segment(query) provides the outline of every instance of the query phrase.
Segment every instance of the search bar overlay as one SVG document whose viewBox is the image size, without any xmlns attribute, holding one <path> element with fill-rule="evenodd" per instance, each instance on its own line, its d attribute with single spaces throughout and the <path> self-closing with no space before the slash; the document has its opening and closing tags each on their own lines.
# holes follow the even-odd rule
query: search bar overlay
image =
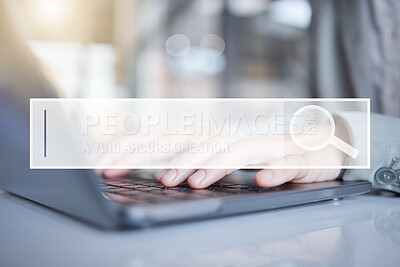
<svg viewBox="0 0 400 267">
<path fill-rule="evenodd" d="M 324 169 L 369 168 L 370 112 L 370 99 L 276 99 L 249 99 L 245 98 L 227 99 L 218 98 L 186 99 L 104 99 L 32 98 L 30 105 L 30 163 L 32 169 L 163 169 L 169 168 L 184 169 Z"/>
</svg>

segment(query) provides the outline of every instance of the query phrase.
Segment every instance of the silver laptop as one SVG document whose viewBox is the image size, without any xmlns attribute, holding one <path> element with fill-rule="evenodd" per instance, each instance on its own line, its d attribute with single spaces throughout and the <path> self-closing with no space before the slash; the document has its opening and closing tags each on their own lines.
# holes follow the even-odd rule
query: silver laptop
<svg viewBox="0 0 400 267">
<path fill-rule="evenodd" d="M 13 88 L 12 86 L 0 88 L 0 165 L 0 187 L 9 192 L 89 223 L 109 228 L 140 227 L 193 220 L 206 219 L 285 207 L 345 197 L 369 192 L 371 188 L 370 183 L 361 181 L 357 182 L 332 181 L 308 184 L 288 184 L 269 189 L 257 187 L 253 182 L 254 171 L 240 171 L 205 189 L 198 190 L 190 188 L 186 183 L 174 188 L 166 188 L 153 179 L 153 173 L 146 171 L 134 171 L 127 176 L 116 179 L 104 179 L 95 175 L 92 170 L 31 170 L 29 162 L 29 101 L 31 97 L 56 97 L 55 91 L 48 86 L 33 83 L 30 88 Z"/>
</svg>

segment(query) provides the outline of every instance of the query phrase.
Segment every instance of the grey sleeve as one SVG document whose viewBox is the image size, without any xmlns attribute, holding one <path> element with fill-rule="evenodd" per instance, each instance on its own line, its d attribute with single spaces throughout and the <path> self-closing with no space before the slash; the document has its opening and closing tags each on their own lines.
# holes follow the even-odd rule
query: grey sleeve
<svg viewBox="0 0 400 267">
<path fill-rule="evenodd" d="M 377 170 L 382 167 L 388 167 L 394 157 L 400 157 L 400 118 L 391 117 L 374 113 L 371 113 L 370 133 L 370 169 L 352 169 L 346 170 L 343 176 L 343 180 L 366 180 L 370 181 L 375 189 L 386 189 L 400 193 L 400 186 L 390 185 L 383 185 L 377 182 L 374 177 Z M 392 168 L 397 171 L 397 179 L 400 179 L 400 162 Z M 347 126 L 352 130 L 352 123 L 348 121 Z"/>
</svg>

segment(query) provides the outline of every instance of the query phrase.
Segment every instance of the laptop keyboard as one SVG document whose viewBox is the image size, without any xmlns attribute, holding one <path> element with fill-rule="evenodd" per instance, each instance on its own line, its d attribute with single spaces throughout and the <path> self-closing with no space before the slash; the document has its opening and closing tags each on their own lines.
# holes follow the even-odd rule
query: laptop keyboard
<svg viewBox="0 0 400 267">
<path fill-rule="evenodd" d="M 121 178 L 117 179 L 103 179 L 100 183 L 100 188 L 105 194 L 110 199 L 129 204 L 145 204 L 165 202 L 180 201 L 202 199 L 213 197 L 223 197 L 241 194 L 246 194 L 271 191 L 276 190 L 276 188 L 261 188 L 256 186 L 240 184 L 235 184 L 222 182 L 218 182 L 205 189 L 192 189 L 189 185 L 185 183 L 178 186 L 170 188 L 164 187 L 161 183 L 154 180 L 137 178 Z"/>
</svg>

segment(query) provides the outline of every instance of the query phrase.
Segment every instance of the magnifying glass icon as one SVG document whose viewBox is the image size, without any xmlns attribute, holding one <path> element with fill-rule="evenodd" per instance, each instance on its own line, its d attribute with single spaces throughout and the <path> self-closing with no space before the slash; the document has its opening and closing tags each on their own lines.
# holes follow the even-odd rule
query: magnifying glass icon
<svg viewBox="0 0 400 267">
<path fill-rule="evenodd" d="M 321 150 L 330 144 L 334 146 L 354 159 L 358 156 L 359 152 L 358 150 L 341 139 L 335 136 L 335 123 L 333 118 L 330 112 L 324 108 L 318 105 L 309 105 L 302 107 L 295 112 L 290 121 L 289 129 L 291 137 L 295 144 L 301 148 L 308 151 L 316 151 Z M 330 127 L 330 131 L 328 137 L 322 144 L 315 145 L 311 145 L 305 144 L 299 139 L 296 133 L 295 124 L 296 119 L 300 117 L 304 113 L 311 110 L 320 112 L 324 114 L 329 121 Z"/>
</svg>

